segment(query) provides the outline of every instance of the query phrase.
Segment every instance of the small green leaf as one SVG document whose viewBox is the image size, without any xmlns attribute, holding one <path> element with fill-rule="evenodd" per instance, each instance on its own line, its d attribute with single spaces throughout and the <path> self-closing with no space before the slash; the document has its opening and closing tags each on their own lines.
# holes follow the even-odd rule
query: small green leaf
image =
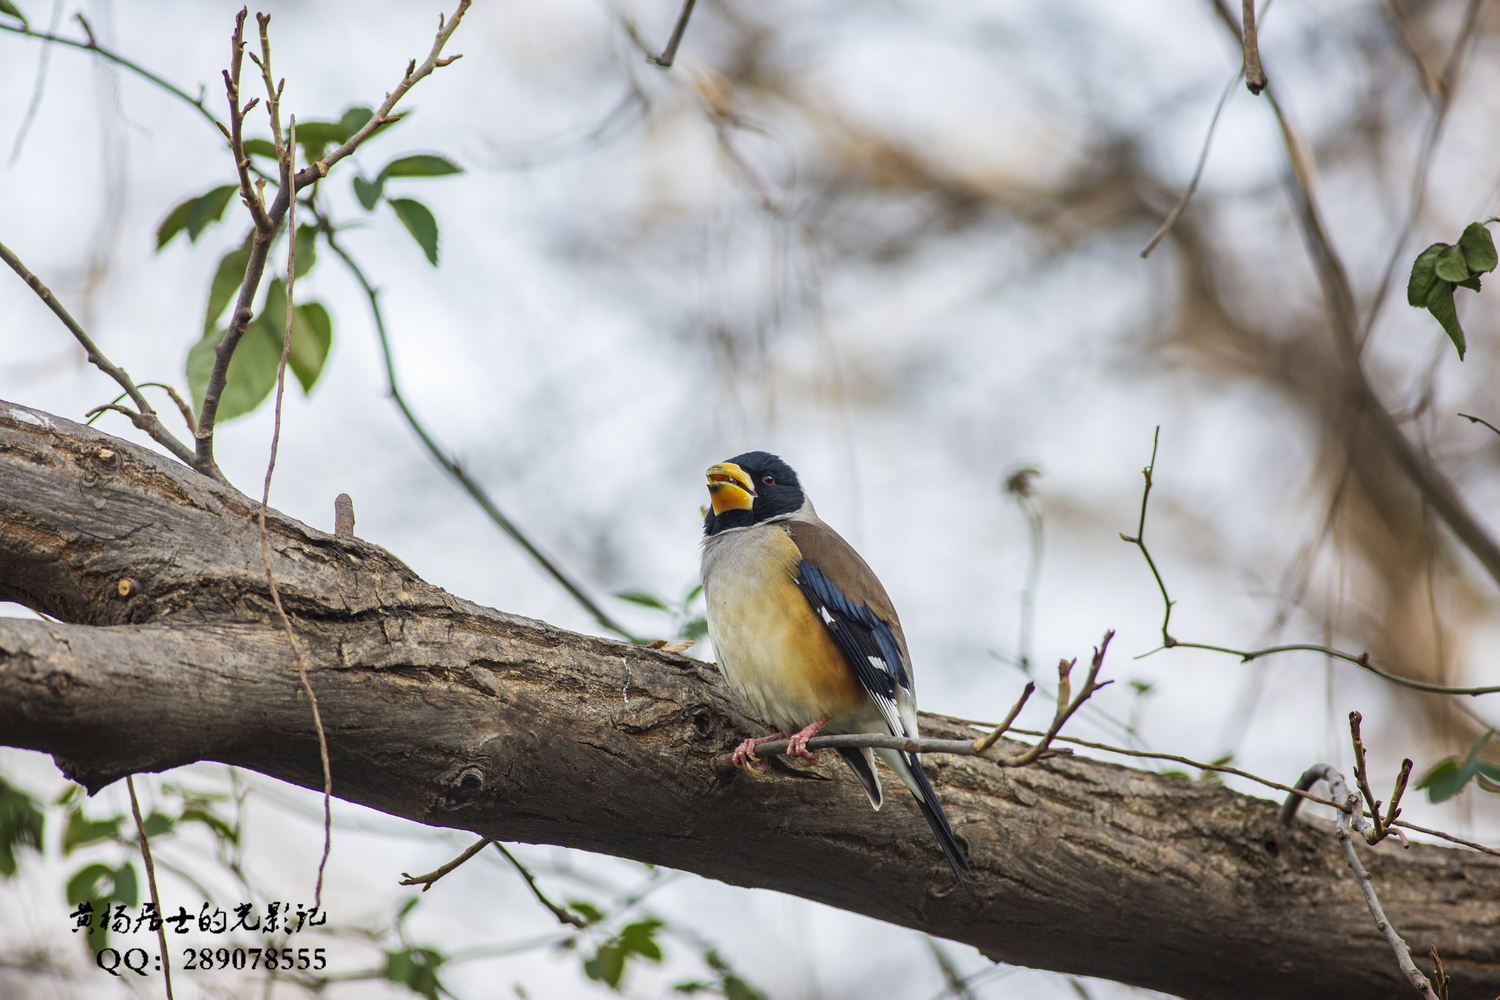
<svg viewBox="0 0 1500 1000">
<path fill-rule="evenodd" d="M 1434 282 L 1428 295 L 1427 308 L 1444 329 L 1457 350 L 1460 360 L 1463 360 L 1466 350 L 1465 338 L 1457 317 L 1453 299 L 1453 284 L 1447 280 L 1439 279 Z"/>
<path fill-rule="evenodd" d="M 380 173 L 380 178 L 401 177 L 432 177 L 452 175 L 462 173 L 463 169 L 442 156 L 422 154 L 399 158 L 387 164 Z"/>
<path fill-rule="evenodd" d="M 274 387 L 280 362 L 283 334 L 264 321 L 264 315 L 252 319 L 234 353 L 229 365 L 225 387 L 221 395 L 216 420 L 221 423 L 253 411 L 269 394 Z M 196 411 L 201 412 L 203 399 L 214 362 L 214 353 L 225 331 L 214 331 L 190 350 L 186 367 L 186 372 Z"/>
<path fill-rule="evenodd" d="M 330 350 L 332 337 L 331 320 L 327 311 L 320 303 L 314 301 L 296 305 L 294 311 L 293 334 L 288 364 L 303 389 L 304 395 L 309 394 L 322 371 Z"/>
<path fill-rule="evenodd" d="M 421 203 L 412 199 L 388 199 L 388 202 L 396 212 L 398 217 L 422 249 L 432 266 L 438 266 L 438 249 L 439 235 L 437 223 L 429 209 Z"/>
<path fill-rule="evenodd" d="M 299 279 L 305 276 L 317 261 L 316 241 L 319 230 L 316 225 L 304 225 L 298 227 L 297 233 L 295 261 L 296 275 Z"/>
<path fill-rule="evenodd" d="M 1470 271 L 1466 263 L 1462 249 L 1455 245 L 1450 245 L 1440 252 L 1436 258 L 1434 270 L 1437 277 L 1455 283 L 1466 280 L 1470 277 Z"/>
<path fill-rule="evenodd" d="M 703 586 L 701 582 L 692 587 L 683 599 L 683 605 L 685 609 L 690 604 L 703 592 Z"/>
<path fill-rule="evenodd" d="M 696 641 L 702 638 L 707 634 L 708 628 L 706 618 L 701 615 L 688 620 L 682 627 L 679 633 L 679 639 L 690 639 Z"/>
<path fill-rule="evenodd" d="M 590 924 L 596 924 L 604 919 L 604 915 L 599 909 L 589 902 L 580 900 L 571 900 L 567 906 Z"/>
<path fill-rule="evenodd" d="M 629 924 L 622 928 L 618 937 L 621 946 L 627 954 L 634 954 L 654 962 L 661 962 L 663 956 L 659 945 L 654 938 L 655 933 L 663 926 L 661 920 L 647 919 Z"/>
<path fill-rule="evenodd" d="M 230 845 L 237 845 L 237 837 L 233 827 L 222 818 L 209 810 L 194 806 L 185 808 L 178 819 L 179 823 L 195 822 L 200 824 L 212 831 L 217 839 Z"/>
<path fill-rule="evenodd" d="M 356 174 L 353 179 L 353 190 L 361 206 L 367 211 L 373 211 L 379 200 L 383 190 L 384 178 L 379 177 L 373 182 L 367 180 L 360 175 Z"/>
<path fill-rule="evenodd" d="M 1481 291 L 1481 280 L 1480 275 L 1476 274 L 1463 281 L 1456 283 L 1456 287 L 1462 287 L 1477 291 Z"/>
<path fill-rule="evenodd" d="M 1465 774 L 1456 757 L 1450 757 L 1441 761 L 1423 775 L 1414 787 L 1418 789 L 1426 789 L 1429 802 L 1440 803 L 1456 796 L 1468 782 L 1471 775 Z"/>
<path fill-rule="evenodd" d="M 1458 244 L 1461 249 L 1468 269 L 1476 274 L 1489 272 L 1494 269 L 1500 261 L 1492 236 L 1484 224 L 1476 222 L 1469 225 L 1461 236 Z"/>
<path fill-rule="evenodd" d="M 414 992 L 431 1000 L 438 1000 L 439 991 L 446 991 L 438 979 L 438 970 L 447 959 L 441 953 L 429 948 L 410 947 L 398 952 L 388 952 L 384 975 L 388 981 L 406 986 Z"/>
<path fill-rule="evenodd" d="M 195 242 L 207 225 L 220 219 L 227 205 L 239 188 L 235 185 L 226 185 L 214 189 L 202 195 L 187 200 L 174 207 L 157 229 L 157 250 L 163 248 L 178 232 L 186 230 L 191 242 Z"/>
<path fill-rule="evenodd" d="M 44 814 L 29 794 L 9 784 L 0 777 L 0 876 L 7 878 L 14 876 L 18 868 L 15 853 L 20 848 L 42 849 L 44 828 Z"/>
<path fill-rule="evenodd" d="M 94 821 L 86 818 L 83 813 L 81 807 L 76 807 L 67 814 L 61 838 L 61 848 L 64 856 L 71 854 L 76 848 L 117 836 L 119 822 L 121 817 L 117 816 L 109 820 Z"/>
<path fill-rule="evenodd" d="M 355 135 L 373 116 L 373 109 L 368 107 L 356 106 L 345 111 L 341 118 L 340 122 L 345 132 L 346 139 Z"/>
<path fill-rule="evenodd" d="M 167 834 L 172 831 L 174 824 L 173 818 L 153 810 L 144 820 L 143 825 L 149 839 Z"/>
<path fill-rule="evenodd" d="M 69 905 L 76 905 L 84 901 L 96 901 L 111 898 L 111 894 L 104 891 L 106 883 L 113 890 L 116 871 L 107 865 L 100 863 L 92 863 L 79 870 L 66 882 L 66 894 Z"/>
<path fill-rule="evenodd" d="M 624 972 L 626 957 L 624 950 L 617 943 L 607 942 L 600 946 L 593 957 L 583 962 L 583 970 L 586 976 L 592 980 L 604 983 L 613 989 L 618 990 Z"/>
<path fill-rule="evenodd" d="M 724 976 L 722 985 L 726 1000 L 765 1000 L 764 994 L 750 986 L 746 981 L 735 974 L 731 973 Z"/>
<path fill-rule="evenodd" d="M 244 140 L 243 146 L 247 155 L 258 155 L 273 160 L 277 159 L 274 143 L 267 139 L 253 138 Z"/>
<path fill-rule="evenodd" d="M 0 0 L 0 14 L 4 14 L 12 16 L 20 20 L 23 27 L 29 27 L 27 20 L 18 8 L 9 0 Z"/>
<path fill-rule="evenodd" d="M 135 907 L 139 900 L 138 878 L 132 862 L 126 861 L 114 872 L 111 898 L 130 907 Z"/>
<path fill-rule="evenodd" d="M 254 233 L 248 233 L 240 247 L 227 253 L 221 260 L 211 282 L 204 323 L 204 336 L 213 331 L 224 311 L 243 283 L 251 252 Z"/>
<path fill-rule="evenodd" d="M 1435 243 L 1424 250 L 1414 261 L 1408 285 L 1408 301 L 1411 306 L 1417 308 L 1426 308 L 1427 297 L 1436 278 L 1434 268 L 1438 255 L 1449 247 L 1445 243 Z"/>
<path fill-rule="evenodd" d="M 663 600 L 646 592 L 638 591 L 617 592 L 614 596 L 618 599 L 657 610 L 668 611 L 668 607 Z"/>
<path fill-rule="evenodd" d="M 303 148 L 306 161 L 313 162 L 321 159 L 328 145 L 340 145 L 347 139 L 348 135 L 342 122 L 299 121 L 296 125 L 296 143 Z"/>
<path fill-rule="evenodd" d="M 398 909 L 396 915 L 396 920 L 399 924 L 421 901 L 421 897 L 414 895 L 404 901 Z"/>
</svg>

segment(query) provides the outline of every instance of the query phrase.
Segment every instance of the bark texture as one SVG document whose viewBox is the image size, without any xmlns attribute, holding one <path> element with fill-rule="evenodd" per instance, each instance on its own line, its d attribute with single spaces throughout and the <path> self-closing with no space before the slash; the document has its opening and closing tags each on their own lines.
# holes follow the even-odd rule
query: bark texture
<svg viewBox="0 0 1500 1000">
<path fill-rule="evenodd" d="M 512 841 L 562 844 L 670 866 L 741 885 L 771 888 L 975 945 L 996 960 L 1106 978 L 1193 998 L 1396 998 L 1410 995 L 1325 823 L 1276 824 L 1276 804 L 1209 785 L 1067 756 L 1009 773 L 982 759 L 929 757 L 928 770 L 975 868 L 973 882 L 957 886 L 914 803 L 899 793 L 877 814 L 843 766 L 796 774 L 779 764 L 769 780 L 750 780 L 727 766 L 727 753 L 742 736 L 760 732 L 709 664 L 576 633 L 472 604 L 424 582 L 387 551 L 351 537 L 326 534 L 271 511 L 269 520 L 276 577 L 308 661 L 329 736 L 335 795 L 399 816 Z M 252 500 L 156 454 L 51 415 L 0 401 L 0 599 L 21 602 L 66 623 L 0 619 L 0 742 L 51 753 L 65 772 L 94 791 L 126 774 L 213 759 L 321 789 L 318 749 L 291 653 L 266 594 Z M 1401 848 L 1361 848 L 1385 908 L 1418 955 L 1436 943 L 1453 978 L 1454 998 L 1500 993 L 1500 858 L 1427 846 Z M 924 735 L 962 736 L 955 726 L 928 715 Z"/>
</svg>

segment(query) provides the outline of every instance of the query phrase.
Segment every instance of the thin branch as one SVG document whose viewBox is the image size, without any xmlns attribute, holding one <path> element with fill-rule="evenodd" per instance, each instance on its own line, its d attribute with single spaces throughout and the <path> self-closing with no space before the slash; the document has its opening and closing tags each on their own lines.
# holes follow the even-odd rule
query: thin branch
<svg viewBox="0 0 1500 1000">
<path fill-rule="evenodd" d="M 587 921 L 552 902 L 539 888 L 533 875 L 502 843 L 495 841 L 494 846 L 512 865 L 525 880 L 536 899 L 543 905 L 562 923 L 581 929 L 588 926 Z"/>
<path fill-rule="evenodd" d="M 282 603 L 272 570 L 266 520 L 269 493 L 278 449 L 286 371 L 289 358 L 294 319 L 293 295 L 296 278 L 296 239 L 289 239 L 288 244 L 284 342 L 278 370 L 272 441 L 258 517 L 260 541 L 267 583 L 277 612 L 280 617 L 298 669 L 301 686 L 309 702 L 318 739 L 324 778 L 324 844 L 315 885 L 315 908 L 320 907 L 324 875 L 331 848 L 331 766 L 326 734 L 315 694 L 311 686 L 304 657 L 297 643 L 292 623 Z M 284 184 L 295 170 L 295 115 L 290 120 L 290 142 L 278 152 Z M 295 198 L 287 215 L 289 228 L 295 232 Z"/>
<path fill-rule="evenodd" d="M 1035 683 L 1028 681 L 1020 697 L 1000 724 L 989 734 L 973 741 L 974 751 L 978 754 L 982 754 L 994 744 L 1012 724 L 1036 688 Z"/>
<path fill-rule="evenodd" d="M 1335 342 L 1343 360 L 1348 380 L 1347 389 L 1367 418 L 1371 432 L 1426 501 L 1435 509 L 1461 543 L 1472 552 L 1496 582 L 1500 584 L 1500 547 L 1471 512 L 1451 482 L 1432 463 L 1430 457 L 1418 451 L 1405 436 L 1369 382 L 1360 357 L 1360 329 L 1354 295 L 1346 270 L 1329 237 L 1313 194 L 1313 164 L 1306 143 L 1289 122 L 1275 94 L 1275 88 L 1268 84 L 1265 92 L 1281 130 L 1291 172 L 1292 192 L 1298 219 L 1324 293 Z M 1226 27 L 1239 39 L 1238 29 L 1223 0 L 1216 0 L 1215 8 Z"/>
<path fill-rule="evenodd" d="M 1260 62 L 1254 4 L 1254 0 L 1242 0 L 1242 14 L 1243 28 L 1242 37 L 1243 71 L 1247 88 L 1252 94 L 1258 96 L 1267 85 L 1267 79 Z"/>
<path fill-rule="evenodd" d="M 660 55 L 648 55 L 647 61 L 663 69 L 670 69 L 674 62 L 677 51 L 686 29 L 697 0 L 684 0 L 679 17 L 667 44 Z"/>
<path fill-rule="evenodd" d="M 132 775 L 126 775 L 126 782 L 131 803 L 132 814 L 137 830 L 152 904 L 157 914 L 157 931 L 167 1000 L 173 1000 L 170 965 L 163 912 L 160 901 L 154 863 L 147 836 Z"/>
<path fill-rule="evenodd" d="M 423 893 L 428 891 L 434 883 L 475 856 L 493 841 L 488 838 L 481 838 L 456 858 L 431 872 L 421 875 L 413 876 L 406 872 L 402 872 L 403 878 L 397 884 L 404 886 L 421 884 Z"/>
<path fill-rule="evenodd" d="M 87 360 L 113 379 L 135 403 L 139 412 L 135 413 L 122 409 L 137 427 L 146 433 L 180 460 L 191 465 L 193 461 L 193 453 L 163 426 L 144 395 L 124 370 L 110 362 L 102 353 L 88 335 L 43 283 L 25 267 L 18 257 L 1 243 L 0 256 L 44 302 L 85 349 Z"/>
<path fill-rule="evenodd" d="M 1395 786 L 1391 801 L 1385 817 L 1380 814 L 1381 803 L 1375 798 L 1369 783 L 1365 754 L 1360 731 L 1361 713 L 1352 710 L 1349 715 L 1352 742 L 1355 758 L 1354 774 L 1372 823 L 1372 829 L 1367 832 L 1366 839 L 1372 845 L 1378 843 L 1390 834 L 1390 829 L 1400 812 L 1399 801 L 1405 790 L 1413 764 L 1410 759 L 1404 759 Z"/>
<path fill-rule="evenodd" d="M 1155 234 L 1138 255 L 1145 260 L 1170 232 L 1194 195 L 1204 169 L 1216 128 L 1228 100 L 1244 72 L 1242 67 L 1235 74 L 1226 86 L 1217 104 L 1206 135 L 1195 170 L 1188 185 Z"/>
<path fill-rule="evenodd" d="M 1414 680 L 1387 672 L 1370 663 L 1368 652 L 1353 654 L 1324 645 L 1312 644 L 1286 644 L 1254 650 L 1244 650 L 1223 646 L 1178 640 L 1169 633 L 1169 623 L 1173 604 L 1161 574 L 1144 540 L 1144 530 L 1156 454 L 1156 437 L 1154 437 L 1151 463 L 1143 470 L 1144 484 L 1137 535 L 1131 536 L 1121 533 L 1121 539 L 1137 546 L 1142 553 L 1158 585 L 1164 601 L 1164 615 L 1161 628 L 1162 642 L 1160 649 L 1185 648 L 1217 652 L 1238 656 L 1243 663 L 1280 653 L 1299 651 L 1315 652 L 1353 664 L 1389 682 L 1411 689 L 1433 694 L 1472 696 L 1500 693 L 1500 686 L 1451 687 Z"/>
<path fill-rule="evenodd" d="M 500 529 L 515 542 L 581 606 L 590 614 L 601 628 L 636 643 L 643 641 L 613 619 L 549 556 L 542 551 L 495 503 L 484 489 L 466 472 L 455 458 L 449 456 L 415 416 L 401 393 L 389 340 L 378 298 L 378 290 L 371 285 L 361 269 L 337 240 L 336 230 L 326 218 L 319 214 L 319 225 L 329 246 L 343 261 L 366 294 L 379 340 L 390 394 L 407 423 L 439 466 L 461 486 Z"/>
<path fill-rule="evenodd" d="M 50 44 L 44 43 L 39 58 L 36 77 L 31 98 L 21 125 L 17 132 L 7 166 L 14 166 L 18 161 L 22 152 L 26 138 L 35 120 L 43 98 L 47 74 L 52 48 Z M 51 22 L 49 33 L 55 33 L 59 25 L 63 9 L 62 0 L 54 0 Z"/>
<path fill-rule="evenodd" d="M 1467 419 L 1472 423 L 1482 424 L 1496 434 L 1500 436 L 1500 429 L 1485 419 L 1475 416 L 1459 412 L 1459 416 Z"/>
<path fill-rule="evenodd" d="M 378 127 L 391 121 L 390 111 L 412 86 L 437 68 L 451 64 L 458 56 L 441 58 L 442 50 L 472 0 L 461 0 L 452 20 L 439 19 L 439 28 L 431 53 L 420 67 L 410 63 L 398 87 L 388 94 L 374 115 L 358 132 L 325 158 L 282 180 L 273 203 L 268 209 L 249 183 L 249 158 L 243 150 L 242 120 L 257 101 L 238 106 L 240 71 L 244 54 L 243 25 L 248 9 L 239 11 L 232 41 L 231 68 L 223 73 L 231 109 L 231 128 L 220 127 L 229 140 L 240 178 L 241 194 L 255 222 L 255 233 L 244 279 L 229 326 L 216 350 L 200 413 L 194 468 L 223 480 L 213 457 L 213 439 L 219 401 L 227 380 L 229 363 L 253 315 L 252 305 L 262 277 L 270 245 L 299 190 L 320 180 L 334 163 L 355 151 Z M 279 101 L 280 85 L 273 85 L 269 70 L 269 43 L 263 22 L 263 57 L 254 60 L 263 67 L 269 110 Z M 273 131 L 280 128 L 273 118 Z"/>
</svg>

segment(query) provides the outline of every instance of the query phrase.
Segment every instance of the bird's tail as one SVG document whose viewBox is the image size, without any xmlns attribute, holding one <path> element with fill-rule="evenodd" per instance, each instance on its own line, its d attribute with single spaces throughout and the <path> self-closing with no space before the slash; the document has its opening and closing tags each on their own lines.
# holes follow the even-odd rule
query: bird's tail
<svg viewBox="0 0 1500 1000">
<path fill-rule="evenodd" d="M 876 751 L 912 793 L 951 865 L 956 876 L 962 881 L 970 872 L 970 867 L 916 754 L 906 753 L 894 750 L 881 749 Z"/>
</svg>

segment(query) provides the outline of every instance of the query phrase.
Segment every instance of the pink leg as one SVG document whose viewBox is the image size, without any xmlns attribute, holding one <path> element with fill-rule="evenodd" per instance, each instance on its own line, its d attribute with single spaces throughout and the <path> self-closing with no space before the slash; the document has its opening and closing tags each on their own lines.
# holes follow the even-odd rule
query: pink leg
<svg viewBox="0 0 1500 1000">
<path fill-rule="evenodd" d="M 787 734 L 783 733 L 775 733 L 764 737 L 748 739 L 742 742 L 734 751 L 733 760 L 735 766 L 745 769 L 747 773 L 754 777 L 764 776 L 769 771 L 769 765 L 761 762 L 754 755 L 755 748 L 760 744 L 785 738 Z"/>
<path fill-rule="evenodd" d="M 817 759 L 815 755 L 806 749 L 806 742 L 821 731 L 824 726 L 832 719 L 832 712 L 824 715 L 798 732 L 790 736 L 789 745 L 787 752 L 788 756 L 796 756 L 809 763 L 815 763 Z"/>
</svg>

